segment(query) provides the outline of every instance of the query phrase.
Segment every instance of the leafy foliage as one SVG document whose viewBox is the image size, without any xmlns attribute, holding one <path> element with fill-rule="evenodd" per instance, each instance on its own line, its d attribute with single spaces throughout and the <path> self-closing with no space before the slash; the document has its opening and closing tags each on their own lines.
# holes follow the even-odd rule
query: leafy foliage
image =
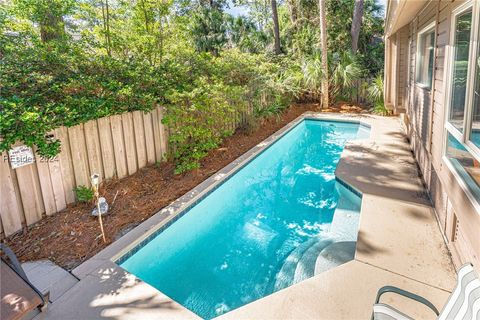
<svg viewBox="0 0 480 320">
<path fill-rule="evenodd" d="M 92 202 L 94 197 L 94 193 L 92 189 L 88 187 L 84 186 L 79 186 L 74 189 L 74 190 L 76 197 L 79 202 L 85 202 L 89 203 Z"/>
<path fill-rule="evenodd" d="M 340 53 L 334 53 L 331 59 L 329 59 L 330 63 L 330 71 L 331 77 L 330 92 L 333 97 L 339 96 L 346 91 L 352 89 L 354 82 L 362 76 L 363 72 L 359 63 L 357 57 L 347 50 L 346 52 Z"/>
<path fill-rule="evenodd" d="M 221 49 L 227 41 L 226 32 L 226 23 L 223 17 L 223 12 L 218 9 L 200 7 L 193 15 L 192 33 L 195 46 L 198 51 L 211 52 L 214 56 L 218 56 Z"/>
<path fill-rule="evenodd" d="M 374 112 L 381 115 L 388 115 L 388 110 L 384 103 L 384 88 L 383 75 L 379 73 L 374 79 L 372 83 L 367 88 L 368 95 L 374 106 Z"/>
<path fill-rule="evenodd" d="M 12 0 L 0 9 L 0 151 L 6 151 L 19 140 L 36 149 L 40 155 L 51 157 L 61 150 L 60 142 L 46 137 L 47 133 L 60 126 L 73 126 L 95 118 L 137 110 L 148 111 L 161 104 L 165 108 L 164 121 L 169 130 L 171 157 L 177 165 L 177 173 L 198 167 L 202 158 L 234 130 L 228 124 L 241 114 L 248 118 L 249 130 L 262 123 L 263 118 L 277 115 L 295 99 L 303 101 L 318 101 L 321 96 L 321 78 L 317 0 L 279 2 L 278 9 L 282 55 L 274 56 L 271 8 L 269 2 L 237 0 L 249 8 L 249 16 L 232 17 L 225 12 L 226 0 L 149 0 L 127 1 L 88 0 Z M 348 53 L 351 18 L 354 0 L 329 0 L 327 9 L 330 56 L 331 91 L 333 98 L 344 95 L 358 78 L 377 73 L 383 64 L 383 47 L 378 40 L 382 32 L 382 20 L 374 0 L 365 0 L 365 12 L 357 57 Z"/>
<path fill-rule="evenodd" d="M 164 85 L 162 78 L 156 77 L 156 72 L 149 69 L 146 65 L 131 63 L 127 64 L 107 57 L 93 59 L 88 57 L 77 47 L 56 46 L 39 44 L 34 48 L 27 45 L 23 47 L 4 38 L 0 40 L 3 45 L 0 67 L 0 78 L 2 94 L 0 101 L 4 109 L 0 116 L 0 135 L 3 139 L 0 143 L 0 150 L 6 150 L 19 139 L 30 146 L 37 146 L 40 154 L 44 156 L 53 156 L 60 151 L 59 141 L 46 139 L 44 134 L 61 125 L 72 126 L 92 119 L 133 110 L 150 110 L 160 99 L 155 97 Z"/>
</svg>

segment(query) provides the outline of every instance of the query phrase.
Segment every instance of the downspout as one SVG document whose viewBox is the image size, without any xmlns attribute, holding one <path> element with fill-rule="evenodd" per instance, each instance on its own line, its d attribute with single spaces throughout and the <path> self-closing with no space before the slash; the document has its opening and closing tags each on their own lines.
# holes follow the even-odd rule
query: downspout
<svg viewBox="0 0 480 320">
<path fill-rule="evenodd" d="M 439 32 L 439 22 L 440 8 L 441 0 L 438 0 L 437 10 L 435 24 L 435 38 L 434 57 L 434 61 L 432 73 L 431 101 L 430 102 L 429 126 L 430 126 L 428 141 L 429 141 L 428 146 L 428 154 L 432 157 L 431 151 L 432 147 L 433 133 L 433 119 L 435 100 L 436 76 L 438 56 L 438 43 L 437 39 Z"/>
</svg>

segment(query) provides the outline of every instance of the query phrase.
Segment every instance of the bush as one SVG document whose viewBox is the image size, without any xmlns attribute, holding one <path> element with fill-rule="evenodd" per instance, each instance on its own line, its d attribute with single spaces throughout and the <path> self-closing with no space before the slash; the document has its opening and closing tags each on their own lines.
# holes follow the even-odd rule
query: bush
<svg viewBox="0 0 480 320">
<path fill-rule="evenodd" d="M 46 133 L 61 125 L 72 126 L 95 118 L 136 110 L 151 110 L 161 98 L 158 93 L 162 91 L 163 83 L 155 73 L 144 65 L 132 63 L 125 63 L 106 57 L 88 57 L 75 46 L 44 47 L 40 44 L 34 48 L 29 46 L 24 47 L 8 45 L 3 48 L 4 52 L 0 57 L 0 79 L 2 94 L 0 98 L 2 109 L 0 116 L 0 151 L 8 150 L 12 144 L 19 140 L 32 147 L 37 146 L 39 155 L 50 157 L 56 155 L 60 150 L 60 143 L 56 140 L 50 140 L 45 137 Z"/>
<path fill-rule="evenodd" d="M 379 73 L 374 79 L 372 83 L 368 86 L 367 90 L 368 96 L 370 100 L 373 104 L 374 112 L 381 115 L 387 115 L 389 112 L 384 103 L 384 88 L 383 75 Z"/>
<path fill-rule="evenodd" d="M 84 186 L 79 186 L 74 189 L 74 190 L 76 197 L 79 202 L 86 202 L 90 203 L 92 202 L 94 197 L 94 193 L 92 189 L 88 187 Z"/>
<path fill-rule="evenodd" d="M 233 133 L 233 128 L 241 114 L 247 114 L 249 110 L 253 110 L 252 116 L 258 119 L 275 115 L 282 111 L 290 102 L 278 79 L 278 70 L 275 65 L 262 56 L 249 55 L 236 50 L 228 50 L 220 57 L 214 57 L 208 54 L 197 55 L 190 58 L 190 65 L 184 64 L 187 73 L 195 73 L 201 71 L 190 85 L 180 86 L 169 91 L 167 97 L 166 111 L 163 122 L 170 128 L 171 157 L 176 163 L 176 173 L 181 173 L 199 167 L 201 159 L 207 155 L 210 150 L 217 147 L 223 139 Z"/>
<path fill-rule="evenodd" d="M 154 66 L 132 59 L 127 61 L 100 55 L 89 55 L 80 43 L 68 42 L 43 44 L 39 42 L 31 43 L 35 38 L 22 42 L 0 34 L 0 82 L 2 86 L 0 122 L 0 151 L 7 150 L 19 140 L 32 147 L 37 147 L 39 155 L 51 157 L 57 154 L 61 148 L 59 140 L 45 138 L 48 132 L 60 126 L 71 126 L 97 118 L 137 110 L 147 111 L 160 104 L 165 106 L 164 122 L 170 129 L 171 159 L 176 163 L 176 172 L 180 173 L 198 167 L 201 159 L 213 148 L 217 147 L 225 136 L 232 135 L 235 118 L 249 110 L 258 118 L 276 115 L 289 104 L 291 94 L 285 87 L 279 77 L 280 70 L 278 61 L 273 61 L 263 55 L 247 54 L 234 49 L 223 51 L 219 58 L 209 53 L 198 53 L 187 49 L 181 50 L 173 57 L 165 58 L 161 64 Z"/>
</svg>

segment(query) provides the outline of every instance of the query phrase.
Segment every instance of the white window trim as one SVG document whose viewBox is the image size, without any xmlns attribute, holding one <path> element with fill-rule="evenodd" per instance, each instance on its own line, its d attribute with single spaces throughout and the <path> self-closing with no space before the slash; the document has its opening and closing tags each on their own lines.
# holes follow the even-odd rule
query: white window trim
<svg viewBox="0 0 480 320">
<path fill-rule="evenodd" d="M 474 69 L 472 67 L 474 63 L 473 59 L 469 59 L 467 76 L 468 80 L 466 90 L 467 96 L 465 110 L 465 115 L 463 123 L 463 134 L 449 122 L 450 117 L 451 97 L 452 89 L 454 48 L 455 34 L 455 27 L 458 16 L 464 13 L 468 10 L 472 9 L 472 21 L 471 40 L 472 44 L 469 49 L 469 57 L 474 57 L 478 48 L 478 38 L 479 10 L 476 10 L 480 3 L 479 1 L 469 1 L 456 8 L 452 13 L 450 28 L 449 50 L 446 56 L 447 65 L 446 72 L 445 99 L 445 108 L 446 112 L 445 123 L 445 127 L 449 133 L 455 137 L 479 162 L 480 160 L 480 149 L 476 147 L 469 140 L 470 131 L 473 109 L 473 91 Z M 443 154 L 446 154 L 447 138 L 447 134 L 443 137 L 444 143 Z"/>
<path fill-rule="evenodd" d="M 424 59 L 423 59 L 421 51 L 420 40 L 423 35 L 427 33 L 434 32 L 434 47 L 435 49 L 437 40 L 436 29 L 436 21 L 433 21 L 420 30 L 417 34 L 416 44 L 416 48 L 415 75 L 415 84 L 419 87 L 427 90 L 431 90 L 431 85 L 429 86 L 423 83 L 418 81 L 419 77 L 419 72 L 421 72 L 420 68 L 420 63 L 423 63 Z M 434 80 L 435 76 L 434 70 L 432 70 L 432 85 Z"/>
<path fill-rule="evenodd" d="M 473 44 L 470 53 L 472 58 L 470 62 L 469 66 L 472 70 L 469 76 L 470 85 L 471 85 L 469 97 L 469 111 L 466 118 L 466 128 L 470 128 L 466 132 L 465 140 L 465 144 L 472 149 L 472 152 L 476 158 L 480 161 L 480 146 L 476 146 L 473 142 L 470 141 L 470 136 L 473 131 L 473 118 L 472 118 L 474 111 L 474 95 L 476 75 L 475 71 L 480 67 L 476 65 L 477 61 L 476 62 L 475 58 L 480 57 L 480 1 L 476 1 L 473 5 L 473 15 L 472 17 L 473 21 L 472 26 L 473 30 L 472 35 Z"/>
<path fill-rule="evenodd" d="M 470 47 L 469 54 L 473 58 L 479 48 L 478 42 L 480 42 L 480 1 L 474 1 L 470 0 L 459 6 L 452 11 L 450 25 L 450 32 L 448 45 L 445 54 L 446 64 L 444 72 L 444 88 L 445 116 L 444 120 L 442 161 L 447 167 L 478 213 L 480 213 L 480 199 L 477 199 L 451 161 L 446 155 L 448 140 L 448 134 L 450 134 L 461 143 L 472 156 L 480 161 L 480 148 L 476 147 L 469 139 L 470 131 L 465 129 L 471 128 L 471 124 L 473 111 L 473 100 L 470 100 L 473 93 L 469 91 L 474 75 L 471 65 L 473 59 L 469 59 L 468 72 L 467 77 L 469 80 L 467 84 L 467 93 L 470 97 L 467 98 L 463 128 L 463 134 L 449 122 L 450 114 L 453 68 L 453 56 L 454 52 L 453 48 L 455 37 L 455 25 L 458 16 L 466 12 L 467 10 L 472 9 L 472 23 L 471 38 L 474 44 Z"/>
<path fill-rule="evenodd" d="M 443 161 L 446 165 L 448 169 L 452 174 L 455 179 L 465 193 L 467 197 L 470 201 L 471 203 L 478 213 L 480 213 L 480 200 L 476 198 L 476 197 L 472 192 L 463 178 L 454 166 L 452 162 L 445 156 L 443 156 Z"/>
</svg>

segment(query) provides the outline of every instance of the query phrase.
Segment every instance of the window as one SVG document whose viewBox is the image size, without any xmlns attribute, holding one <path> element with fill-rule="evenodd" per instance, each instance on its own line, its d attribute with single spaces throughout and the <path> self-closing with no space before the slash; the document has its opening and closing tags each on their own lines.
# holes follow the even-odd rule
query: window
<svg viewBox="0 0 480 320">
<path fill-rule="evenodd" d="M 453 12 L 450 43 L 451 47 L 447 79 L 447 86 L 446 108 L 448 113 L 445 127 L 447 132 L 446 139 L 445 157 L 459 176 L 471 195 L 480 202 L 480 40 L 480 1 L 468 1 Z"/>
<path fill-rule="evenodd" d="M 480 41 L 477 40 L 478 44 L 477 55 L 475 62 L 476 63 L 475 68 L 476 68 L 475 77 L 475 83 L 473 91 L 473 110 L 471 130 L 470 132 L 469 139 L 476 148 L 480 149 Z"/>
<path fill-rule="evenodd" d="M 466 149 L 464 145 L 460 142 L 452 135 L 449 132 L 447 135 L 447 139 L 446 156 L 452 164 L 455 169 L 460 175 L 467 186 L 476 198 L 480 200 L 480 162 Z"/>
<path fill-rule="evenodd" d="M 465 115 L 466 93 L 467 78 L 471 28 L 472 22 L 472 11 L 470 10 L 457 16 L 456 19 L 454 32 L 453 55 L 453 67 L 452 84 L 449 121 L 454 127 L 460 131 L 463 131 L 463 127 Z"/>
<path fill-rule="evenodd" d="M 417 68 L 416 82 L 429 89 L 431 89 L 432 84 L 433 72 L 434 49 L 435 45 L 435 33 L 434 29 L 431 24 L 423 31 L 419 33 L 418 41 L 417 60 Z"/>
</svg>

